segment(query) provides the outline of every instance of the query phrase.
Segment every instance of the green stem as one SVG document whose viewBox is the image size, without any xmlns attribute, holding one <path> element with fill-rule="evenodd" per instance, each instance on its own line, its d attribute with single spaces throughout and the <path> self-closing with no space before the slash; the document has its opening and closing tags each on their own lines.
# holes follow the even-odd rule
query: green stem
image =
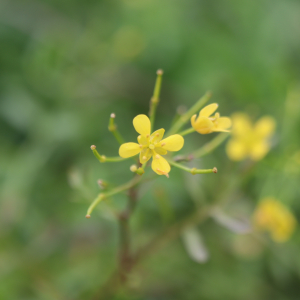
<svg viewBox="0 0 300 300">
<path fill-rule="evenodd" d="M 231 133 L 220 133 L 213 139 L 209 142 L 207 143 L 199 149 L 193 152 L 192 155 L 195 158 L 199 158 L 206 155 L 210 153 L 215 149 L 222 143 L 225 141 L 230 134 Z"/>
<path fill-rule="evenodd" d="M 202 174 L 217 173 L 217 168 L 215 167 L 212 169 L 204 169 L 188 168 L 182 165 L 171 160 L 168 160 L 169 164 L 180 169 L 181 169 L 194 175 L 197 174 Z"/>
<path fill-rule="evenodd" d="M 193 132 L 195 132 L 195 130 L 192 126 L 191 128 L 185 130 L 179 133 L 179 135 L 184 136 Z"/>
<path fill-rule="evenodd" d="M 194 226 L 206 220 L 210 215 L 211 207 L 207 206 L 208 207 L 202 207 L 197 210 L 186 218 L 172 225 L 146 245 L 137 252 L 135 256 L 135 263 L 138 264 L 142 260 L 165 246 L 173 240 L 179 237 L 182 232 L 186 229 L 190 227 Z"/>
<path fill-rule="evenodd" d="M 97 146 L 93 145 L 90 147 L 93 152 L 93 153 L 98 160 L 102 163 L 107 162 L 119 162 L 127 159 L 129 158 L 115 157 L 107 157 L 104 155 L 100 155 L 96 149 L 96 147 Z"/>
<path fill-rule="evenodd" d="M 124 143 L 124 140 L 121 135 L 117 129 L 117 125 L 114 123 L 115 117 L 116 117 L 114 113 L 113 112 L 110 116 L 109 124 L 108 129 L 114 136 L 120 145 Z"/>
<path fill-rule="evenodd" d="M 139 176 L 137 176 L 128 182 L 113 189 L 112 190 L 105 193 L 100 193 L 88 208 L 86 217 L 89 218 L 91 214 L 94 209 L 100 202 L 106 198 L 110 197 L 114 195 L 129 189 L 138 184 L 141 179 L 141 177 Z"/>
<path fill-rule="evenodd" d="M 157 72 L 157 76 L 155 85 L 153 95 L 150 101 L 150 106 L 149 115 L 151 123 L 151 132 L 152 132 L 154 124 L 156 111 L 157 106 L 159 102 L 160 92 L 161 88 L 163 71 L 160 68 Z"/>
<path fill-rule="evenodd" d="M 208 102 L 212 95 L 212 93 L 211 92 L 207 92 L 204 96 L 197 101 L 192 107 L 175 122 L 167 134 L 167 136 L 177 133 L 182 127 L 185 123 L 189 121 L 193 114 L 198 113 L 203 106 Z"/>
</svg>

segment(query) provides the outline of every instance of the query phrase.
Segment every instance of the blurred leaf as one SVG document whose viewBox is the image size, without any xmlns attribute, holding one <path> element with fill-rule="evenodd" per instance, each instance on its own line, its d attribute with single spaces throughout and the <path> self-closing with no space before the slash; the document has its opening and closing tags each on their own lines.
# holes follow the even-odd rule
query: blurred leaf
<svg viewBox="0 0 300 300">
<path fill-rule="evenodd" d="M 182 238 L 185 248 L 191 259 L 198 263 L 205 263 L 209 258 L 209 254 L 207 249 L 199 232 L 196 227 L 192 227 L 185 230 L 182 234 Z"/>
<path fill-rule="evenodd" d="M 214 210 L 211 215 L 214 220 L 219 224 L 231 231 L 238 234 L 245 234 L 251 232 L 251 226 L 248 220 L 244 219 L 235 219 L 225 214 L 222 211 L 218 210 Z"/>
</svg>

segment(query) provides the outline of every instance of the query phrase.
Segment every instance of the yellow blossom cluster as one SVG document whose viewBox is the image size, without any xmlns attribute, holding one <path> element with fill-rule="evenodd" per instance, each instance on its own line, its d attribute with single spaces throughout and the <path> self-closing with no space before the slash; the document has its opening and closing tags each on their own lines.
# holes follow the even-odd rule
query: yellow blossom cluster
<svg viewBox="0 0 300 300">
<path fill-rule="evenodd" d="M 255 161 L 261 160 L 268 152 L 271 147 L 270 138 L 273 134 L 275 129 L 276 124 L 274 119 L 269 116 L 265 116 L 260 119 L 253 125 L 250 119 L 247 114 L 241 113 L 237 113 L 232 116 L 233 125 L 232 130 L 232 139 L 228 142 L 226 150 L 228 157 L 232 160 L 236 161 L 240 161 L 248 157 Z"/>
<path fill-rule="evenodd" d="M 284 242 L 288 240 L 294 231 L 296 226 L 297 222 L 295 218 L 288 208 L 276 199 L 272 197 L 267 197 L 262 200 L 258 205 L 254 213 L 253 219 L 255 227 L 259 230 L 262 230 L 270 232 L 272 239 L 277 242 Z"/>
</svg>

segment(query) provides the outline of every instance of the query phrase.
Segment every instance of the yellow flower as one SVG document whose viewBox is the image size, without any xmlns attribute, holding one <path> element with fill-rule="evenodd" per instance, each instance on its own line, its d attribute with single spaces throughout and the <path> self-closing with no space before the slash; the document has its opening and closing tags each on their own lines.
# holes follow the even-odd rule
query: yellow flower
<svg viewBox="0 0 300 300">
<path fill-rule="evenodd" d="M 269 231 L 273 240 L 277 242 L 284 242 L 288 240 L 294 231 L 297 223 L 296 219 L 290 211 L 284 205 L 274 198 L 270 197 L 265 197 L 259 204 L 255 211 L 253 216 L 254 224 L 256 228 L 262 230 Z"/>
<path fill-rule="evenodd" d="M 258 120 L 253 126 L 249 118 L 246 114 L 242 113 L 237 113 L 232 116 L 233 125 L 232 132 L 232 139 L 228 142 L 226 150 L 228 156 L 231 160 L 238 161 L 242 160 L 249 156 L 252 160 L 257 161 L 263 158 L 267 153 L 270 149 L 271 145 L 270 146 L 269 138 L 272 136 L 276 126 L 275 120 L 269 116 L 265 116 Z"/>
<path fill-rule="evenodd" d="M 211 116 L 217 109 L 218 108 L 218 104 L 214 103 L 209 105 L 208 105 L 201 110 L 199 114 L 198 119 L 196 114 L 192 116 L 191 121 L 192 127 L 198 132 L 202 134 L 208 134 L 214 132 L 229 132 L 228 127 L 229 129 L 231 125 L 231 121 L 230 118 L 226 117 L 220 117 L 220 113 L 215 113 L 215 115 Z"/>
<path fill-rule="evenodd" d="M 160 155 L 166 155 L 168 151 L 178 151 L 182 148 L 184 144 L 184 140 L 182 136 L 177 134 L 168 137 L 162 140 L 165 131 L 164 129 L 160 129 L 154 132 L 150 135 L 151 128 L 151 124 L 149 118 L 145 115 L 137 115 L 133 120 L 133 125 L 136 131 L 140 134 L 137 139 L 139 143 L 133 143 L 133 142 L 122 144 L 119 149 L 119 155 L 124 158 L 130 157 L 140 153 L 139 160 L 142 165 L 152 157 L 153 157 L 152 163 L 152 167 L 153 171 L 160 175 L 166 175 L 167 177 L 171 169 L 169 163 Z"/>
</svg>

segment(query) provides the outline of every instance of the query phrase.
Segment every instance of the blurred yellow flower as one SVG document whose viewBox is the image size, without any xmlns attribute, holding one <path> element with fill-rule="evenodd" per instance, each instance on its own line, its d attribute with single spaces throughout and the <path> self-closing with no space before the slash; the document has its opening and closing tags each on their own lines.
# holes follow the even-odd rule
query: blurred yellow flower
<svg viewBox="0 0 300 300">
<path fill-rule="evenodd" d="M 253 218 L 254 224 L 257 229 L 262 230 L 269 231 L 273 240 L 277 242 L 284 242 L 288 240 L 294 231 L 297 223 L 296 219 L 286 206 L 285 206 L 273 197 L 266 197 L 259 203 L 254 213 Z"/>
<path fill-rule="evenodd" d="M 252 125 L 250 118 L 246 114 L 242 113 L 237 113 L 232 116 L 233 125 L 232 130 L 232 139 L 228 143 L 226 148 L 227 154 L 230 159 L 235 161 L 239 161 L 244 159 L 249 156 L 252 160 L 257 161 L 263 158 L 267 153 L 270 149 L 270 145 L 269 138 L 273 135 L 276 125 L 275 119 L 269 116 L 265 116 L 258 120 L 255 125 Z"/>
<path fill-rule="evenodd" d="M 229 132 L 228 127 L 229 129 L 231 125 L 231 121 L 230 118 L 226 117 L 220 117 L 220 113 L 215 113 L 215 115 L 211 116 L 217 109 L 218 108 L 218 104 L 214 103 L 209 105 L 208 105 L 201 110 L 199 114 L 198 119 L 196 114 L 192 116 L 191 120 L 191 124 L 194 129 L 201 134 L 208 134 L 214 132 Z"/>
<path fill-rule="evenodd" d="M 168 174 L 170 171 L 170 166 L 166 159 L 165 159 L 160 155 L 166 155 L 168 151 L 178 151 L 182 148 L 184 144 L 184 140 L 182 136 L 177 134 L 168 137 L 162 140 L 165 130 L 161 129 L 157 130 L 150 135 L 151 129 L 151 124 L 149 118 L 145 115 L 137 115 L 133 120 L 133 125 L 136 131 L 140 134 L 137 139 L 138 143 L 131 142 L 122 144 L 119 149 L 119 155 L 124 158 L 130 157 L 140 153 L 139 160 L 142 165 L 152 157 L 153 157 L 152 163 L 152 167 L 153 171 L 160 175 L 166 175 L 168 178 Z"/>
</svg>

